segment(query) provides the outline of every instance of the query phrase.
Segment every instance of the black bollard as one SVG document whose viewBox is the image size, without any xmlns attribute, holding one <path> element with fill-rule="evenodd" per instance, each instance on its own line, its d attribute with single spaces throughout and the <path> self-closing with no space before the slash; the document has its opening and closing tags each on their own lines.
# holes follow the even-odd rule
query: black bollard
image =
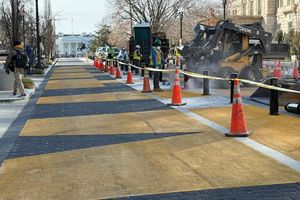
<svg viewBox="0 0 300 200">
<path fill-rule="evenodd" d="M 179 61 L 180 69 L 183 70 L 183 63 L 181 59 Z"/>
<path fill-rule="evenodd" d="M 279 95 L 277 90 L 271 90 L 270 93 L 270 115 L 279 115 Z M 274 86 L 278 86 L 278 78 L 274 77 L 272 77 L 271 80 L 271 85 Z"/>
<path fill-rule="evenodd" d="M 230 102 L 232 105 L 233 101 L 234 89 L 234 81 L 233 80 L 231 81 L 230 96 Z M 231 75 L 231 79 L 235 79 L 239 76 L 238 75 L 237 73 L 232 73 Z"/>
<path fill-rule="evenodd" d="M 210 95 L 209 90 L 209 79 L 205 78 L 203 78 L 203 95 Z M 209 75 L 209 71 L 203 71 L 203 75 L 209 76 L 207 75 Z"/>
</svg>

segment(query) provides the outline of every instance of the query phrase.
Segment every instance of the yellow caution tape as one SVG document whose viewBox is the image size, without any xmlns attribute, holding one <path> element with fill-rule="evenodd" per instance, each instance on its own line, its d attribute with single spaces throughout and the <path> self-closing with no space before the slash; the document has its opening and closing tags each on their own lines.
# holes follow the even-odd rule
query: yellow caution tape
<svg viewBox="0 0 300 200">
<path fill-rule="evenodd" d="M 300 91 L 293 90 L 275 86 L 269 85 L 248 80 L 244 79 L 240 79 L 224 78 L 212 76 L 205 75 L 191 72 L 187 71 L 179 70 L 180 73 L 185 75 L 197 78 L 201 78 L 214 80 L 227 81 L 232 81 L 237 80 L 240 82 L 246 83 L 251 85 L 263 88 L 268 89 L 286 92 L 296 93 L 300 94 Z M 106 59 L 104 60 L 113 61 L 113 60 L 117 61 L 121 64 L 125 65 L 129 65 L 135 68 L 142 69 L 146 69 L 150 71 L 160 72 L 171 73 L 175 72 L 175 69 L 162 69 L 152 68 L 146 67 L 148 68 L 143 68 L 136 66 L 135 65 L 121 62 L 115 59 Z"/>
<path fill-rule="evenodd" d="M 216 77 L 212 76 L 204 75 L 196 73 L 185 71 L 180 70 L 180 74 L 181 73 L 185 75 L 197 78 L 202 78 L 216 80 L 230 81 L 234 79 L 226 78 Z"/>
</svg>

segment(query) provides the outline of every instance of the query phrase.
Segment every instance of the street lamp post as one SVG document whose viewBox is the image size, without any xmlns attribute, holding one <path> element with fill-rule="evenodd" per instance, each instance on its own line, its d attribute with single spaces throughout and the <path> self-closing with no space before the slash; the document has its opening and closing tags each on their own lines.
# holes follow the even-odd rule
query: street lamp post
<svg viewBox="0 0 300 200">
<path fill-rule="evenodd" d="M 40 40 L 39 25 L 39 15 L 38 4 L 38 0 L 36 0 L 36 35 L 37 39 L 36 37 L 37 45 L 37 55 L 38 63 L 37 63 L 40 68 L 41 65 L 41 57 L 40 52 L 41 54 L 40 49 Z"/>
<path fill-rule="evenodd" d="M 222 0 L 223 2 L 223 19 L 225 22 L 226 18 L 226 12 L 227 0 Z"/>
<path fill-rule="evenodd" d="M 182 46 L 183 32 L 183 13 L 182 10 L 179 14 L 180 18 L 180 39 L 179 46 L 181 47 Z"/>
<path fill-rule="evenodd" d="M 23 39 L 24 49 L 26 45 L 25 40 L 26 39 L 25 36 L 25 7 L 26 6 L 22 5 L 22 27 Z"/>
</svg>

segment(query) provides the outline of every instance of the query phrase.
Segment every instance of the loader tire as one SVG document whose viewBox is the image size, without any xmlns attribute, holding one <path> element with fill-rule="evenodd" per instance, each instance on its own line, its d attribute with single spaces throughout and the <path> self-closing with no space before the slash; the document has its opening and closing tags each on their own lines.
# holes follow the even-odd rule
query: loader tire
<svg viewBox="0 0 300 200">
<path fill-rule="evenodd" d="M 235 73 L 234 69 L 230 67 L 224 67 L 220 68 L 218 72 L 218 76 L 222 78 L 230 78 L 232 73 Z M 218 87 L 223 89 L 227 89 L 230 88 L 231 84 L 229 81 L 218 81 Z"/>
<path fill-rule="evenodd" d="M 260 82 L 262 78 L 262 74 L 260 70 L 256 67 L 252 67 L 246 66 L 248 67 L 244 67 L 240 73 L 239 77 L 242 79 L 244 79 L 256 82 Z M 243 83 L 243 86 L 248 87 L 252 86 L 251 84 Z"/>
</svg>

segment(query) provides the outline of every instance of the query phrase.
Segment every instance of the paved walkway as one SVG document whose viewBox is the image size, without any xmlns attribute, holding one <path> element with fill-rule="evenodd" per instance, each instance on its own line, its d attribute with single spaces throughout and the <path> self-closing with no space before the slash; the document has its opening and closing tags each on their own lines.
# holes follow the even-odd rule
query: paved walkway
<svg viewBox="0 0 300 200">
<path fill-rule="evenodd" d="M 151 95 L 146 95 L 139 92 L 141 79 L 135 78 L 136 84 L 130 87 L 117 80 L 96 70 L 86 63 L 73 59 L 61 59 L 49 77 L 49 81 L 40 89 L 15 122 L 20 129 L 10 128 L 5 134 L 8 138 L 12 135 L 18 135 L 15 142 L 9 140 L 5 141 L 12 147 L 0 170 L 0 199 L 103 199 L 118 198 L 141 199 L 281 199 L 297 200 L 300 196 L 300 174 L 285 163 L 272 158 L 252 147 L 234 139 L 226 138 L 205 121 L 201 121 L 167 105 L 169 92 Z M 194 101 L 193 106 L 184 109 L 216 122 L 226 127 L 228 104 L 224 95 L 205 97 L 207 102 L 198 107 L 199 96 L 192 92 L 187 92 L 187 101 Z M 263 132 L 256 135 L 250 140 L 258 141 L 298 162 L 298 152 L 290 153 L 286 147 L 276 142 L 276 133 L 271 133 L 273 139 L 268 139 Z M 297 129 L 287 137 L 282 138 L 289 144 L 293 141 L 289 137 L 298 138 Z M 270 128 L 266 127 L 270 122 L 266 117 L 261 127 L 257 126 L 255 131 L 265 128 L 270 132 Z M 299 118 L 290 118 L 284 115 L 282 119 L 298 122 Z M 249 107 L 250 111 L 254 109 L 262 110 L 259 114 L 263 115 L 264 108 Z M 212 99 L 219 103 L 217 108 L 213 108 Z M 254 114 L 251 118 L 254 127 L 254 119 L 258 114 Z M 293 148 L 298 149 L 295 141 Z M 3 137 L 0 142 L 4 143 Z"/>
</svg>

